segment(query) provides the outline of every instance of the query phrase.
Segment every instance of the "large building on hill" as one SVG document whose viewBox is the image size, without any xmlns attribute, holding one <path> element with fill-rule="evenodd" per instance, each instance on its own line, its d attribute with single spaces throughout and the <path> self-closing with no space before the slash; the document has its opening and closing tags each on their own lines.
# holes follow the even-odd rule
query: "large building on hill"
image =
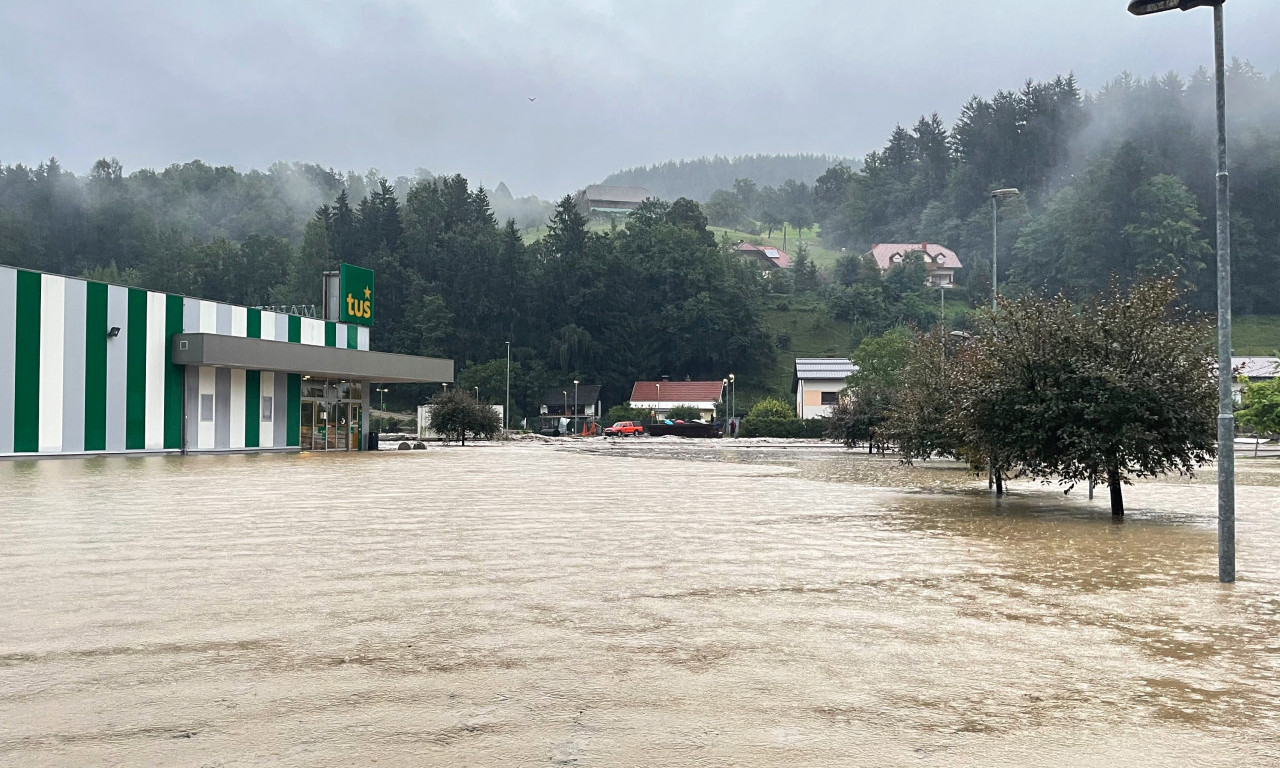
<svg viewBox="0 0 1280 768">
<path fill-rule="evenodd" d="M 963 266 L 955 252 L 948 248 L 937 244 L 925 243 L 904 244 L 900 243 L 875 244 L 867 255 L 872 258 L 883 273 L 900 264 L 908 254 L 916 252 L 921 254 L 928 276 L 928 284 L 932 286 L 953 285 L 955 281 L 955 273 Z"/>
<path fill-rule="evenodd" d="M 374 308 L 372 272 L 355 269 L 333 278 L 332 305 L 345 322 L 330 321 L 0 266 L 0 457 L 92 454 L 328 450 L 361 450 L 368 430 L 371 389 L 376 382 L 452 382 L 453 361 L 369 351 Z M 354 287 L 357 272 L 366 280 Z"/>
<path fill-rule="evenodd" d="M 579 210 L 584 216 L 601 215 L 625 215 L 638 208 L 641 203 L 652 196 L 648 190 L 642 187 L 597 185 L 589 186 L 579 193 L 576 200 Z"/>
</svg>

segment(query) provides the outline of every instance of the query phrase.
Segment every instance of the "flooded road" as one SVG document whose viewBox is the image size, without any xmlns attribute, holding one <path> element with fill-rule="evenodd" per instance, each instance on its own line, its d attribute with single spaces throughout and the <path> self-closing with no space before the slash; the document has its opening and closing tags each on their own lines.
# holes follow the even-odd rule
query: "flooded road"
<svg viewBox="0 0 1280 768">
<path fill-rule="evenodd" d="M 1212 474 L 1193 482 L 1145 483 L 1126 489 L 1127 520 L 1113 525 L 1103 498 L 1020 482 L 1005 502 L 990 499 L 984 481 L 951 464 L 917 468 L 837 450 L 733 449 L 685 443 L 584 441 L 581 451 L 538 445 L 482 446 L 386 454 L 92 459 L 0 464 L 0 766 L 577 765 L 581 766 L 1280 765 L 1280 462 L 1240 467 L 1238 584 L 1217 584 Z"/>
</svg>

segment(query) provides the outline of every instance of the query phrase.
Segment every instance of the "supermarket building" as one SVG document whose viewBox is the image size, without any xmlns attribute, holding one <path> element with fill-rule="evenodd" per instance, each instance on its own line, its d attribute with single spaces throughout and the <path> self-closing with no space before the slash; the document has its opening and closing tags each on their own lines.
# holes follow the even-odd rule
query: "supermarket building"
<svg viewBox="0 0 1280 768">
<path fill-rule="evenodd" d="M 369 351 L 373 315 L 373 273 L 344 265 L 340 273 L 326 273 L 325 315 L 355 322 L 318 319 L 8 267 L 0 265 L 0 457 L 100 454 L 326 450 L 362 450 L 368 433 L 371 390 L 376 383 L 452 382 L 453 361 Z"/>
</svg>

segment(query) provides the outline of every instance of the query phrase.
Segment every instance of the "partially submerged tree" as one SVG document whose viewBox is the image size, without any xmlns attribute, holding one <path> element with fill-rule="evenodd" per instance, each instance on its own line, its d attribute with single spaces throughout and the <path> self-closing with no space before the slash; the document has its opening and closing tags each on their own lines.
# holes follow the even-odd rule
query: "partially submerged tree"
<svg viewBox="0 0 1280 768">
<path fill-rule="evenodd" d="M 1123 515 L 1122 485 L 1132 477 L 1151 477 L 1173 472 L 1188 475 L 1215 454 L 1216 388 L 1209 344 L 1210 334 L 1206 321 L 1178 316 L 1174 306 L 1180 292 L 1171 278 L 1123 289 L 1114 284 L 1108 296 L 1079 308 L 1061 296 L 1048 300 L 1030 297 L 1004 303 L 1000 312 L 984 317 L 969 372 L 960 388 L 965 393 L 956 414 L 962 421 L 962 444 L 995 449 L 1032 476 L 1072 482 L 1104 477 L 1109 485 L 1113 515 Z"/>
<path fill-rule="evenodd" d="M 469 393 L 456 388 L 441 391 L 432 398 L 431 403 L 430 426 L 432 430 L 444 436 L 446 440 L 458 440 L 463 446 L 468 435 L 476 436 L 491 437 L 498 432 L 501 426 L 497 412 L 490 406 L 479 402 Z"/>
</svg>

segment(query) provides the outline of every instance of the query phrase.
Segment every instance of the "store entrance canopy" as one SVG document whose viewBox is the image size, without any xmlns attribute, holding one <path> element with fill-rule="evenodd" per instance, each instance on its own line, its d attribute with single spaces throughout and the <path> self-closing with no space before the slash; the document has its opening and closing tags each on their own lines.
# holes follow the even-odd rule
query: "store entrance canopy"
<svg viewBox="0 0 1280 768">
<path fill-rule="evenodd" d="M 380 383 L 430 383 L 453 382 L 453 360 L 330 347 L 202 333 L 173 335 L 173 363 L 178 364 L 306 374 L 329 379 L 363 380 Z"/>
</svg>

